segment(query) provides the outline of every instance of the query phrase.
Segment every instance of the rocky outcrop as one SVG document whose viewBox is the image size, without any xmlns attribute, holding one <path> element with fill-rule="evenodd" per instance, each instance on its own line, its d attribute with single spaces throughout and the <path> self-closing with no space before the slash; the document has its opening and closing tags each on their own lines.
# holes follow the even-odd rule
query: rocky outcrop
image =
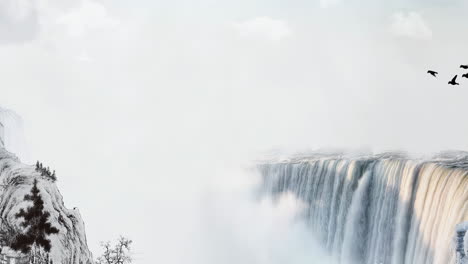
<svg viewBox="0 0 468 264">
<path fill-rule="evenodd" d="M 468 255 L 467 257 L 468 251 L 468 221 L 458 224 L 456 230 L 456 242 L 457 262 L 459 264 L 464 264 L 468 263 Z"/>
<path fill-rule="evenodd" d="M 18 226 L 23 219 L 16 219 L 15 215 L 20 209 L 29 206 L 29 202 L 23 200 L 24 195 L 30 192 L 34 179 L 38 179 L 38 186 L 41 196 L 44 201 L 44 209 L 50 213 L 49 221 L 54 226 L 59 229 L 59 234 L 54 234 L 49 236 L 52 246 L 50 255 L 54 263 L 69 264 L 84 264 L 93 263 L 92 255 L 87 246 L 84 223 L 77 209 L 67 209 L 63 203 L 63 199 L 56 185 L 49 177 L 45 177 L 35 170 L 35 166 L 22 164 L 18 158 L 13 154 L 0 147 L 0 218 L 9 224 Z"/>
<path fill-rule="evenodd" d="M 2 123 L 0 121 L 0 147 L 4 147 L 4 127 Z"/>
</svg>

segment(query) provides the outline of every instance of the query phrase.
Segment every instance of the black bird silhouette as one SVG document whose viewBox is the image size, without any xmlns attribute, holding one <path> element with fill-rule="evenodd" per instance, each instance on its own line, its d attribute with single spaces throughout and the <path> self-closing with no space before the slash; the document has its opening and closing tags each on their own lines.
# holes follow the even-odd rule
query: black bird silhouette
<svg viewBox="0 0 468 264">
<path fill-rule="evenodd" d="M 460 84 L 456 82 L 457 76 L 458 75 L 455 75 L 452 80 L 448 82 L 448 84 L 453 85 L 458 85 Z"/>
<path fill-rule="evenodd" d="M 462 77 L 468 78 L 468 73 L 464 74 L 463 73 Z"/>
<path fill-rule="evenodd" d="M 460 65 L 460 68 L 467 69 L 468 69 L 468 65 Z"/>
<path fill-rule="evenodd" d="M 426 72 L 432 75 L 432 76 L 437 77 L 438 72 L 430 70 L 429 70 Z"/>
</svg>

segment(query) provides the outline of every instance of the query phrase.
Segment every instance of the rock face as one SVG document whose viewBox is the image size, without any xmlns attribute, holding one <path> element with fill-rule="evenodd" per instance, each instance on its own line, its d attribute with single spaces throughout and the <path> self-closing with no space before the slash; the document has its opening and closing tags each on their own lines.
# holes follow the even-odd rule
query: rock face
<svg viewBox="0 0 468 264">
<path fill-rule="evenodd" d="M 4 141 L 3 143 L 4 133 L 4 128 L 2 123 L 0 123 L 0 147 L 4 147 Z"/>
<path fill-rule="evenodd" d="M 21 208 L 25 208 L 30 205 L 30 202 L 24 200 L 24 195 L 30 192 L 34 179 L 38 179 L 38 187 L 40 190 L 40 194 L 44 202 L 44 210 L 50 212 L 49 222 L 54 226 L 59 229 L 59 234 L 54 234 L 49 236 L 52 246 L 50 255 L 54 263 L 69 264 L 84 264 L 93 263 L 92 255 L 87 246 L 84 223 L 77 209 L 72 210 L 65 208 L 62 197 L 55 183 L 47 177 L 43 176 L 35 170 L 35 166 L 22 164 L 17 157 L 0 146 L 0 188 L 0 216 L 1 220 L 13 225 L 19 226 L 23 219 L 16 219 L 15 215 Z"/>
<path fill-rule="evenodd" d="M 464 264 L 468 263 L 468 255 L 467 257 L 468 249 L 468 221 L 458 224 L 456 230 L 456 244 L 457 258 L 458 264 Z"/>
</svg>

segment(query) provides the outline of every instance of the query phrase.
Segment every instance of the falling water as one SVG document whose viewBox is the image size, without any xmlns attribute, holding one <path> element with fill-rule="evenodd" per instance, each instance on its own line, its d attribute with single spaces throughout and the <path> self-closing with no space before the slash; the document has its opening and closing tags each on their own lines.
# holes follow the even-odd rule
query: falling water
<svg viewBox="0 0 468 264">
<path fill-rule="evenodd" d="M 314 155 L 306 158 L 296 158 L 286 161 L 274 161 L 262 162 L 259 169 L 263 179 L 263 190 L 274 197 L 286 192 L 292 193 L 308 205 L 305 215 L 308 224 L 319 240 L 333 257 L 336 263 L 369 264 L 444 264 L 457 262 L 454 243 L 456 225 L 468 219 L 468 153 L 454 152 L 439 155 L 429 160 L 411 159 L 399 154 L 389 154 L 362 156 L 347 156 L 335 154 Z"/>
<path fill-rule="evenodd" d="M 8 151 L 13 153 L 19 157 L 22 161 L 26 162 L 30 162 L 30 154 L 28 149 L 24 132 L 22 118 L 13 111 L 0 107 L 0 137 L 2 142 L 0 144 Z"/>
</svg>

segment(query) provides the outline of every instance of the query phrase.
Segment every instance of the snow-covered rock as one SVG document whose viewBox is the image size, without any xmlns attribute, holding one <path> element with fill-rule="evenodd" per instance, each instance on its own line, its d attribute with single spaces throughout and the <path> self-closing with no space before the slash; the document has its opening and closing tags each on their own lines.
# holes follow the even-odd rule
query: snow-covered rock
<svg viewBox="0 0 468 264">
<path fill-rule="evenodd" d="M 49 222 L 59 230 L 59 234 L 53 234 L 49 236 L 52 246 L 50 255 L 54 263 L 69 264 L 86 264 L 93 263 L 92 255 L 88 248 L 86 239 L 84 223 L 77 209 L 72 210 L 65 207 L 62 197 L 56 185 L 50 178 L 43 176 L 35 170 L 35 166 L 23 164 L 15 155 L 0 147 L 0 220 L 18 226 L 23 220 L 22 218 L 18 219 L 14 216 L 20 209 L 29 206 L 30 202 L 24 200 L 24 195 L 30 192 L 34 179 L 38 179 L 38 187 L 40 190 L 40 194 L 44 202 L 44 209 L 50 213 Z"/>
<path fill-rule="evenodd" d="M 0 147 L 4 147 L 4 127 L 2 123 L 0 121 Z"/>
</svg>

